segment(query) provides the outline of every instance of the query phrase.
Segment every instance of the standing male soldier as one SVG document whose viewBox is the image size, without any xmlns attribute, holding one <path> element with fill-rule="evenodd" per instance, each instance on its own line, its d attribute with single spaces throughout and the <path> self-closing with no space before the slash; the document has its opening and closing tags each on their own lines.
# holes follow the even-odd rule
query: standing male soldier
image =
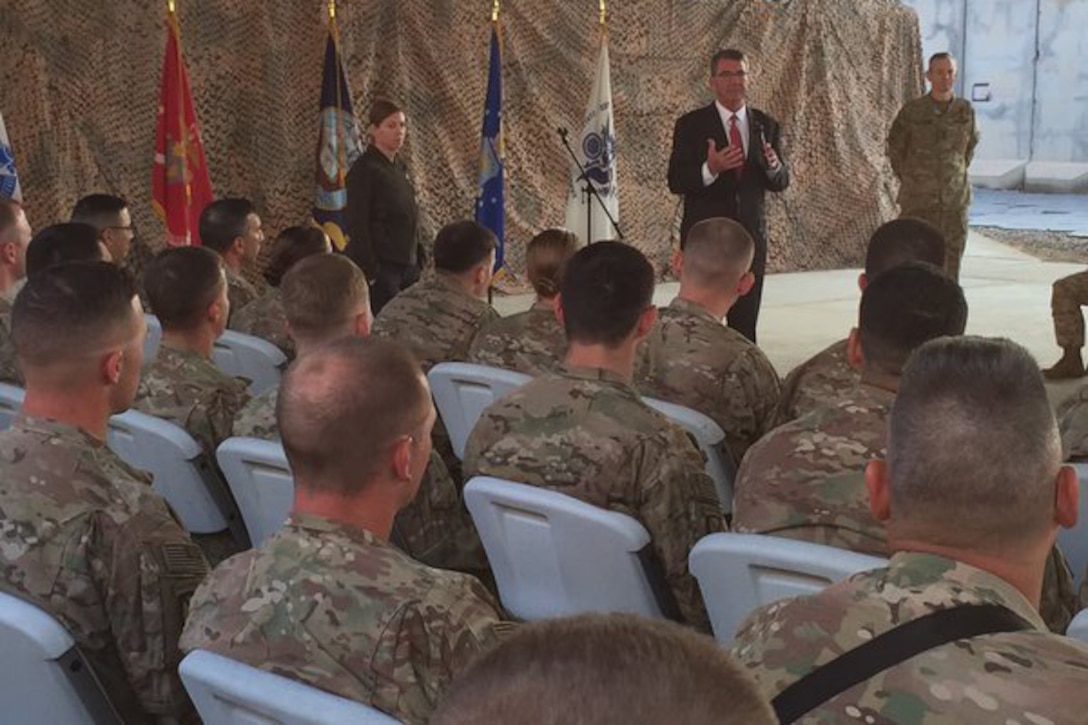
<svg viewBox="0 0 1088 725">
<path fill-rule="evenodd" d="M 946 242 L 945 272 L 958 282 L 959 268 L 967 236 L 967 214 L 972 194 L 967 172 L 979 137 L 973 109 L 968 100 L 953 97 L 957 70 L 956 59 L 949 53 L 937 53 L 930 58 L 926 76 L 931 85 L 931 93 L 905 104 L 894 121 L 888 136 L 888 153 L 893 169 L 901 184 L 898 199 L 901 215 L 919 218 L 929 222 L 943 232 Z"/>
</svg>

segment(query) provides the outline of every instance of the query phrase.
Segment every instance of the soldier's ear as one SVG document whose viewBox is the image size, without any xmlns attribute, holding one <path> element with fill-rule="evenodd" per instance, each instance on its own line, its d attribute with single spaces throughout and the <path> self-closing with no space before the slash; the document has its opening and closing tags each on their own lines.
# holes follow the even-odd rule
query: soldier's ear
<svg viewBox="0 0 1088 725">
<path fill-rule="evenodd" d="M 657 320 L 658 311 L 655 306 L 651 305 L 641 313 L 636 329 L 636 340 L 642 340 L 649 334 Z"/>
<path fill-rule="evenodd" d="M 857 283 L 858 285 L 859 291 L 864 292 L 869 282 L 867 274 L 864 271 L 859 274 Z"/>
<path fill-rule="evenodd" d="M 16 263 L 17 257 L 16 243 L 11 242 L 0 243 L 0 255 L 5 263 L 12 265 Z"/>
<path fill-rule="evenodd" d="M 1079 499 L 1079 480 L 1075 469 L 1071 466 L 1062 466 L 1059 471 L 1056 480 L 1055 521 L 1064 528 L 1071 528 L 1077 524 Z"/>
<path fill-rule="evenodd" d="M 298 342 L 294 338 L 292 332 L 290 324 L 286 319 L 284 322 L 284 332 L 288 339 L 292 340 L 294 342 Z"/>
<path fill-rule="evenodd" d="M 564 314 L 562 302 L 562 294 L 558 293 L 554 298 L 553 303 L 553 308 L 556 318 L 560 325 L 560 326 L 565 328 Z"/>
<path fill-rule="evenodd" d="M 365 337 L 370 335 L 372 329 L 373 317 L 368 304 L 367 308 L 364 312 L 357 314 L 355 318 L 355 335 L 359 337 Z"/>
<path fill-rule="evenodd" d="M 683 268 L 683 253 L 681 249 L 677 248 L 672 255 L 671 265 L 674 276 L 678 279 L 682 278 Z"/>
<path fill-rule="evenodd" d="M 878 521 L 885 522 L 890 518 L 891 513 L 890 498 L 890 487 L 888 476 L 887 464 L 884 460 L 873 459 L 867 464 L 864 475 L 865 483 L 869 496 L 869 507 L 872 514 Z"/>
<path fill-rule="evenodd" d="M 413 438 L 410 436 L 402 436 L 393 446 L 391 462 L 394 474 L 397 481 L 411 481 L 412 475 L 411 465 L 412 459 L 412 448 Z"/>
<path fill-rule="evenodd" d="M 861 335 L 858 327 L 852 328 L 847 341 L 847 362 L 852 368 L 860 372 L 864 363 L 864 356 L 861 343 Z"/>
<path fill-rule="evenodd" d="M 753 272 L 749 270 L 743 274 L 738 283 L 736 290 L 738 296 L 743 296 L 749 293 L 754 285 L 755 281 L 755 277 Z"/>
<path fill-rule="evenodd" d="M 124 364 L 124 354 L 123 349 L 119 348 L 108 352 L 102 359 L 102 374 L 105 381 L 110 385 L 116 385 L 120 379 Z"/>
</svg>

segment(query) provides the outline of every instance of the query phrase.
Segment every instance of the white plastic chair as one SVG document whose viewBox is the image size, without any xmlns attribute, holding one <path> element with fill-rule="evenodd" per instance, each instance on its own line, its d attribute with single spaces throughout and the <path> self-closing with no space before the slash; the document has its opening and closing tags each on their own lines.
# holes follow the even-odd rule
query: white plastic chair
<svg viewBox="0 0 1088 725">
<path fill-rule="evenodd" d="M 702 413 L 680 405 L 649 397 L 642 397 L 643 402 L 655 409 L 683 428 L 693 436 L 707 460 L 706 471 L 713 481 L 723 511 L 727 513 L 732 512 L 733 486 L 735 475 L 735 467 L 732 461 L 721 454 L 721 445 L 725 437 L 724 432 L 714 420 Z"/>
<path fill-rule="evenodd" d="M 467 363 L 440 363 L 432 368 L 427 375 L 436 407 L 449 435 L 453 450 L 458 459 L 463 460 L 468 437 L 484 410 L 501 397 L 531 380 L 531 376 L 505 369 Z"/>
<path fill-rule="evenodd" d="M 283 371 L 287 363 L 287 359 L 283 352 L 273 344 L 254 336 L 244 334 L 228 329 L 215 341 L 211 359 L 219 369 L 228 375 L 245 378 L 250 381 L 249 392 L 255 396 L 274 386 L 278 385 Z"/>
<path fill-rule="evenodd" d="M 1074 638 L 1083 642 L 1088 643 L 1088 609 L 1079 611 L 1067 627 L 1066 636 Z"/>
<path fill-rule="evenodd" d="M 293 478 L 281 443 L 245 437 L 233 437 L 224 441 L 217 449 L 217 461 L 237 504 L 253 545 L 260 546 L 267 538 L 281 527 L 289 514 L 293 502 L 294 492 Z"/>
<path fill-rule="evenodd" d="M 1084 579 L 1086 570 L 1088 566 L 1088 463 L 1071 464 L 1077 473 L 1080 484 L 1079 506 L 1077 523 L 1072 529 L 1059 529 L 1057 540 L 1057 544 L 1061 550 L 1068 564 L 1076 586 L 1079 588 Z"/>
<path fill-rule="evenodd" d="M 888 560 L 828 546 L 766 535 L 730 533 L 719 533 L 705 536 L 693 547 L 689 559 L 690 570 L 698 581 L 715 636 L 723 645 L 731 642 L 744 619 L 757 608 L 787 597 L 814 594 L 832 583 L 856 573 L 886 566 Z"/>
<path fill-rule="evenodd" d="M 146 314 L 145 317 L 147 324 L 147 335 L 145 339 L 144 350 L 144 359 L 143 364 L 145 367 L 151 364 L 156 360 L 161 342 L 162 336 L 162 328 L 161 323 L 155 314 Z"/>
<path fill-rule="evenodd" d="M 598 507 L 561 493 L 490 477 L 473 477 L 464 488 L 465 501 L 484 545 L 504 607 L 519 619 L 532 620 L 590 612 L 630 612 L 657 618 L 678 616 L 674 598 L 649 547 L 650 535 L 640 523 L 628 516 Z"/>
<path fill-rule="evenodd" d="M 45 611 L 12 595 L 0 591 L 0 679 L 0 721 L 14 723 L 97 725 L 120 722 L 92 670 L 77 648 L 72 637 L 62 624 Z"/>
<path fill-rule="evenodd" d="M 184 658 L 179 667 L 180 676 L 205 725 L 394 725 L 400 722 L 372 707 L 329 693 L 293 679 L 274 674 L 204 650 L 195 650 Z"/>
<path fill-rule="evenodd" d="M 11 426 L 11 425 L 22 406 L 25 393 L 24 389 L 15 385 L 4 383 L 0 383 L 0 430 L 4 430 Z"/>
<path fill-rule="evenodd" d="M 224 483 L 200 445 L 183 429 L 170 422 L 133 410 L 110 417 L 108 436 L 109 447 L 130 466 L 152 473 L 154 480 L 154 488 L 161 493 L 177 514 L 187 531 L 200 534 L 219 532 L 229 527 L 241 546 L 248 548 L 249 542 L 239 514 Z"/>
</svg>

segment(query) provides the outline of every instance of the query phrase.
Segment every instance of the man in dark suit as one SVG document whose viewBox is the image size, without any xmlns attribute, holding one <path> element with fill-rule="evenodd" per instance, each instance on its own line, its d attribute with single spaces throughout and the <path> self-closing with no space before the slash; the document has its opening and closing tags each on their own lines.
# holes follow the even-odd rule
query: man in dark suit
<svg viewBox="0 0 1088 725">
<path fill-rule="evenodd" d="M 789 185 L 789 172 L 782 155 L 779 124 L 766 113 L 746 105 L 748 63 L 742 51 L 726 49 L 717 52 L 711 60 L 710 86 L 716 97 L 715 102 L 684 115 L 676 122 L 668 173 L 669 191 L 684 195 L 684 212 L 681 227 L 681 247 L 693 225 L 710 217 L 728 217 L 742 224 L 755 241 L 755 254 L 752 265 L 755 281 L 751 291 L 740 299 L 727 316 L 728 325 L 755 342 L 757 320 L 761 298 L 767 251 L 764 191 L 782 191 Z"/>
</svg>

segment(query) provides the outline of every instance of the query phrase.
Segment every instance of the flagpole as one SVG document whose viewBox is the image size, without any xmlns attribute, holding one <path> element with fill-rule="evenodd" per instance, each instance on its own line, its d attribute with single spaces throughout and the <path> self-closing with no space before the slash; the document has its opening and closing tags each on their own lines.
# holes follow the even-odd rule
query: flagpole
<svg viewBox="0 0 1088 725">
<path fill-rule="evenodd" d="M 603 28 L 606 24 L 606 0 L 599 0 L 599 23 Z"/>
</svg>

